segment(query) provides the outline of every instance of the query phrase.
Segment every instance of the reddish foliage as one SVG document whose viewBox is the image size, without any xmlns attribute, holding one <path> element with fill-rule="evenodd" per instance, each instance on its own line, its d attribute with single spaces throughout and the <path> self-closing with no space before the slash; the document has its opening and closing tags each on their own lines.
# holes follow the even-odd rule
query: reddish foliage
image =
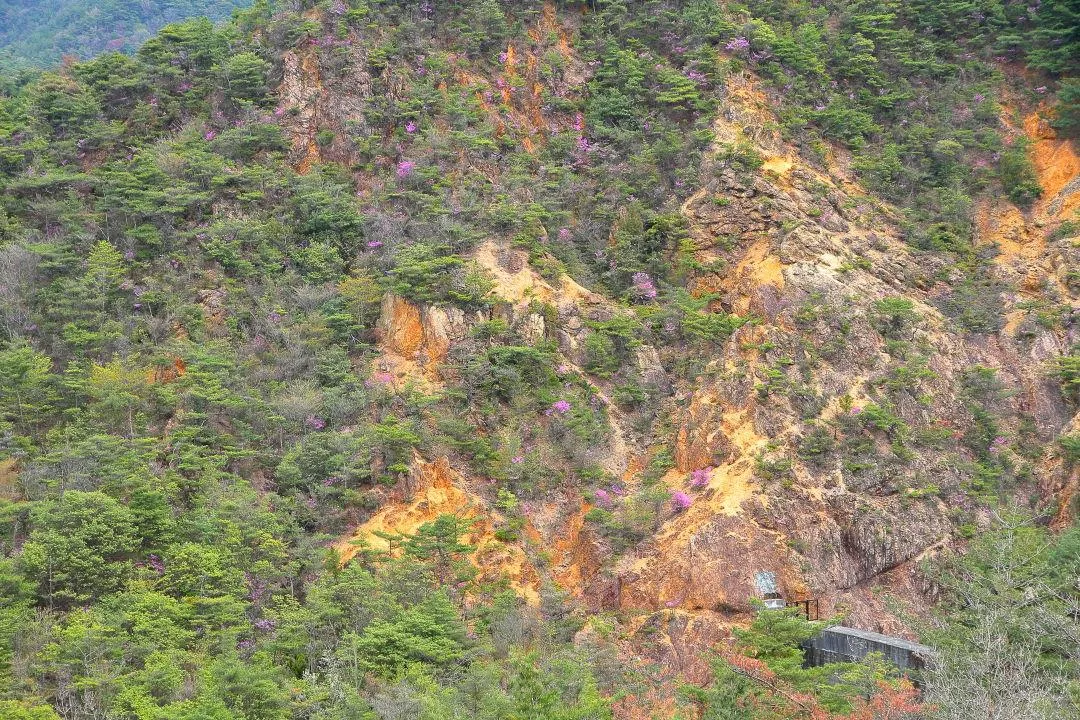
<svg viewBox="0 0 1080 720">
<path fill-rule="evenodd" d="M 733 653 L 723 653 L 723 660 L 737 673 L 762 686 L 766 693 L 761 697 L 749 699 L 759 709 L 768 709 L 779 720 L 915 720 L 923 716 L 927 709 L 918 699 L 918 692 L 907 679 L 893 683 L 878 681 L 877 690 L 869 699 L 856 701 L 854 710 L 847 713 L 835 713 L 823 707 L 813 695 L 796 690 L 785 683 L 762 661 Z"/>
</svg>

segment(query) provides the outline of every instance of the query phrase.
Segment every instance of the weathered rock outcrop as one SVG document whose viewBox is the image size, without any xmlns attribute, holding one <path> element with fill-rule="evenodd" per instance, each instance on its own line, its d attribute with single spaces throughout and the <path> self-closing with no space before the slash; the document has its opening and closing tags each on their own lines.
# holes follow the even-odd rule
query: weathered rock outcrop
<svg viewBox="0 0 1080 720">
<path fill-rule="evenodd" d="M 1073 238 L 1046 238 L 1080 201 L 1076 156 L 1041 123 L 1028 119 L 1023 128 L 1036 143 L 1036 161 L 1047 195 L 1030 211 L 1000 200 L 977 211 L 979 244 L 997 244 L 995 294 L 982 301 L 1001 305 L 1005 325 L 996 333 L 966 334 L 944 312 L 958 301 L 945 281 L 958 277 L 944 254 L 915 251 L 904 239 L 898 212 L 870 196 L 834 161 L 826 167 L 801 155 L 779 135 L 751 74 L 733 74 L 715 128 L 716 145 L 703 165 L 697 190 L 680 207 L 687 222 L 695 269 L 687 284 L 693 295 L 714 297 L 713 308 L 753 319 L 707 356 L 688 358 L 686 348 L 641 344 L 630 357 L 641 384 L 659 395 L 662 432 L 644 430 L 610 401 L 613 389 L 599 376 L 589 380 L 606 406 L 611 439 L 590 449 L 597 466 L 632 492 L 660 450 L 670 452 L 671 468 L 659 479 L 671 491 L 687 489 L 688 475 L 697 472 L 693 503 L 680 511 L 665 506 L 652 534 L 619 554 L 586 515 L 592 507 L 579 488 L 561 488 L 530 504 L 521 549 L 479 556 L 481 564 L 516 568 L 515 583 L 533 589 L 545 578 L 570 591 L 586 606 L 623 611 L 635 625 L 628 636 L 640 655 L 673 664 L 690 677 L 706 671 L 687 659 L 723 635 L 728 624 L 747 619 L 757 571 L 769 569 L 788 598 L 818 598 L 822 612 L 849 611 L 863 628 L 902 633 L 903 627 L 882 598 L 886 588 L 916 611 L 927 606 L 930 591 L 917 570 L 919 559 L 957 542 L 954 529 L 960 515 L 979 522 L 965 485 L 972 453 L 957 444 L 973 417 L 964 374 L 981 365 L 995 370 L 1002 433 L 1034 432 L 1042 444 L 1077 422 L 1046 369 L 1079 340 L 1074 331 L 1043 328 L 1027 308 L 1044 301 L 1077 310 L 1079 251 Z M 481 312 L 415 304 L 401 297 L 386 296 L 379 323 L 381 353 L 375 368 L 396 378 L 439 386 L 444 365 L 480 322 L 501 318 L 524 342 L 554 341 L 567 368 L 586 367 L 590 323 L 608 320 L 627 310 L 563 276 L 556 281 L 529 266 L 529 254 L 496 240 L 483 241 L 470 257 L 493 280 L 492 305 Z M 438 509 L 495 517 L 486 480 L 441 459 L 376 516 L 382 525 L 412 526 Z M 1026 500 L 1037 485 L 1047 506 L 1072 501 L 1080 478 L 1054 455 L 1024 460 L 1031 477 L 1011 490 Z M 300 158 L 311 156 L 305 127 L 322 102 L 294 79 L 313 72 L 299 56 L 286 63 L 286 99 L 303 108 L 293 121 L 294 152 Z M 545 121 L 553 128 L 566 118 L 544 117 L 544 107 L 525 97 L 504 99 L 527 132 L 528 148 L 543 141 Z M 902 328 L 883 332 L 881 304 L 901 299 L 910 312 Z M 589 72 L 563 40 L 558 49 L 568 59 L 567 81 Z M 340 121 L 356 120 L 355 96 L 331 110 Z M 552 9 L 539 24 L 557 36 L 561 31 Z M 518 57 L 507 52 L 506 73 L 519 71 Z M 883 412 L 876 423 L 860 421 L 860 412 Z M 698 373 L 690 380 L 679 370 L 690 362 Z M 548 555 L 534 566 L 535 549 Z"/>
</svg>

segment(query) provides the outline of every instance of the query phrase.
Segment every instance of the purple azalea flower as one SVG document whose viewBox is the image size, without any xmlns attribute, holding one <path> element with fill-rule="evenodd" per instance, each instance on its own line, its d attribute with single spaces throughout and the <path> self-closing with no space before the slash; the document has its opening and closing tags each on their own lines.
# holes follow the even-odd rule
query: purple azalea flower
<svg viewBox="0 0 1080 720">
<path fill-rule="evenodd" d="M 690 487 L 694 489 L 700 489 L 706 487 L 709 483 L 713 467 L 705 467 L 691 472 L 690 477 Z"/>
<path fill-rule="evenodd" d="M 684 511 L 691 506 L 693 501 L 691 497 L 685 493 L 680 491 L 677 491 L 671 495 L 672 508 L 678 512 Z"/>
<path fill-rule="evenodd" d="M 392 374 L 385 372 L 380 372 L 372 375 L 369 379 L 365 381 L 365 387 L 372 388 L 380 384 L 390 384 L 393 382 L 394 378 Z"/>
<path fill-rule="evenodd" d="M 633 286 L 632 291 L 634 295 L 641 299 L 652 299 L 657 297 L 658 291 L 652 279 L 647 273 L 641 272 L 637 272 L 632 276 Z"/>
<path fill-rule="evenodd" d="M 276 626 L 276 622 L 272 619 L 261 618 L 253 622 L 253 627 L 260 632 L 268 632 L 273 630 Z"/>
<path fill-rule="evenodd" d="M 406 160 L 399 163 L 397 167 L 397 176 L 400 178 L 404 178 L 410 175 L 413 171 L 415 167 L 415 162 Z"/>
</svg>

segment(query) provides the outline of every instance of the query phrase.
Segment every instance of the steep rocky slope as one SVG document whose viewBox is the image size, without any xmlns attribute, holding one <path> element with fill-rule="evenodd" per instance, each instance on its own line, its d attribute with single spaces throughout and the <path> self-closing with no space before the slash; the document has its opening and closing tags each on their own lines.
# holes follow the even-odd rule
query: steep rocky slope
<svg viewBox="0 0 1080 720">
<path fill-rule="evenodd" d="M 41 700 L 70 720 L 103 717 L 247 717 L 243 704 L 268 709 L 265 718 L 423 717 L 541 717 L 534 703 L 571 704 L 581 717 L 700 716 L 714 670 L 758 700 L 757 687 L 735 680 L 765 667 L 730 639 L 756 619 L 761 573 L 773 573 L 784 596 L 866 629 L 908 635 L 947 593 L 928 567 L 978 545 L 996 517 L 1017 508 L 1055 531 L 1075 524 L 1079 447 L 1080 162 L 1067 130 L 1066 71 L 1021 67 L 997 48 L 1015 41 L 1012 4 L 969 33 L 969 19 L 916 0 L 883 15 L 862 3 L 589 2 L 333 0 L 280 7 L 260 1 L 221 29 L 194 22 L 169 27 L 132 56 L 114 54 L 13 81 L 0 104 L 0 586 L 0 687 L 0 700 Z M 829 711 L 862 708 L 866 676 L 863 682 Z M 1072 568 L 1068 532 L 1064 549 L 1046 567 Z"/>
<path fill-rule="evenodd" d="M 1026 211 L 1001 198 L 979 200 L 977 245 L 993 249 L 993 281 L 1003 283 L 994 298 L 1007 322 L 996 333 L 967 334 L 940 310 L 950 306 L 949 258 L 905 244 L 897 210 L 873 197 L 845 170 L 841 153 L 813 162 L 774 131 L 768 97 L 750 72 L 740 72 L 724 86 L 712 147 L 680 212 L 687 219 L 696 267 L 686 286 L 725 311 L 753 317 L 686 380 L 666 372 L 679 363 L 679 348 L 643 345 L 634 351 L 639 373 L 662 394 L 661 408 L 671 424 L 642 433 L 610 405 L 611 437 L 591 453 L 631 495 L 655 452 L 670 446 L 674 462 L 661 479 L 673 492 L 688 489 L 692 472 L 705 472 L 687 510 L 668 510 L 651 536 L 618 553 L 585 516 L 596 499 L 561 490 L 529 503 L 524 562 L 507 552 L 476 555 L 481 568 L 495 573 L 512 566 L 511 576 L 527 597 L 536 598 L 542 579 L 552 580 L 596 610 L 629 611 L 631 629 L 649 622 L 639 616 L 660 613 L 669 641 L 661 655 L 679 665 L 749 614 L 756 571 L 775 571 L 785 597 L 819 600 L 822 613 L 846 612 L 859 627 L 904 634 L 889 598 L 918 613 L 931 599 L 918 571 L 918 561 L 958 541 L 957 525 L 986 518 L 969 496 L 965 453 L 955 440 L 972 421 L 961 378 L 974 366 L 997 370 L 1001 433 L 1046 447 L 1007 493 L 1023 503 L 1055 511 L 1070 498 L 1078 473 L 1065 467 L 1052 441 L 1076 422 L 1051 373 L 1053 360 L 1077 343 L 1076 328 L 1045 328 L 1032 321 L 1030 306 L 1041 301 L 1077 308 L 1075 238 L 1045 239 L 1080 203 L 1076 152 L 1030 110 L 1016 132 L 1027 132 L 1044 197 Z M 585 323 L 628 312 L 564 277 L 551 284 L 528 267 L 526 255 L 490 238 L 473 256 L 494 280 L 495 309 L 471 315 L 386 296 L 380 321 L 381 350 L 372 370 L 393 375 L 395 382 L 439 386 L 445 358 L 481 322 L 500 316 L 525 338 L 556 340 L 563 363 L 581 369 Z M 422 522 L 447 511 L 498 518 L 486 480 L 440 457 L 414 460 L 413 481 L 386 496 L 388 505 L 356 532 L 368 538 L 374 529 L 413 532 Z M 281 94 L 292 118 L 293 156 L 302 172 L 316 154 L 331 160 L 336 149 L 314 150 L 314 127 L 342 128 L 359 121 L 369 82 L 361 74 L 324 87 L 309 55 L 287 60 Z M 468 75 L 458 81 L 485 94 L 502 87 L 514 129 L 502 129 L 528 148 L 567 126 L 570 119 L 540 108 L 530 96 L 510 98 L 505 81 L 533 67 L 544 46 L 523 51 L 510 45 L 501 76 Z M 574 16 L 557 17 L 549 3 L 530 37 L 554 38 L 569 67 L 567 85 L 586 83 L 589 70 L 567 43 Z M 909 326 L 885 331 L 881 301 L 910 300 Z M 863 408 L 891 404 L 896 418 L 862 422 Z M 763 162 L 749 176 L 730 151 L 759 155 Z M 531 309 L 539 302 L 556 306 L 555 316 Z M 488 528 L 474 537 L 494 544 Z M 426 478 L 429 466 L 440 468 L 435 481 Z M 897 422 L 913 430 L 900 440 Z M 639 651 L 655 641 L 643 634 Z M 611 389 L 595 379 L 600 396 Z"/>
</svg>

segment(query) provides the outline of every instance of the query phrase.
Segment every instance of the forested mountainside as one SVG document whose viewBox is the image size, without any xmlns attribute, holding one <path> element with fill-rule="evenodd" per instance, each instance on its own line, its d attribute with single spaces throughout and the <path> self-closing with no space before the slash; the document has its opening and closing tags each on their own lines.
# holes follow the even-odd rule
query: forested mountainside
<svg viewBox="0 0 1080 720">
<path fill-rule="evenodd" d="M 272 5 L 260 0 L 220 27 L 203 18 L 166 26 L 129 56 L 117 52 L 0 82 L 0 711 L 17 720 L 781 718 L 1053 718 L 1077 716 L 1080 435 L 1080 158 L 1076 153 L 1079 49 L 1076 0 L 931 2 L 762 0 L 430 1 L 339 0 Z M 939 652 L 919 691 L 879 660 L 804 669 L 798 644 L 822 627 L 792 611 L 760 611 L 759 573 L 772 573 L 784 598 L 816 600 L 824 619 L 926 641 Z"/>
<path fill-rule="evenodd" d="M 204 15 L 217 20 L 229 17 L 233 9 L 250 5 L 246 0 L 163 0 L 152 2 L 141 0 L 0 0 L 0 67 L 19 68 L 30 66 L 42 67 L 55 64 L 65 56 L 87 59 L 106 51 L 132 52 L 166 24 Z"/>
</svg>

